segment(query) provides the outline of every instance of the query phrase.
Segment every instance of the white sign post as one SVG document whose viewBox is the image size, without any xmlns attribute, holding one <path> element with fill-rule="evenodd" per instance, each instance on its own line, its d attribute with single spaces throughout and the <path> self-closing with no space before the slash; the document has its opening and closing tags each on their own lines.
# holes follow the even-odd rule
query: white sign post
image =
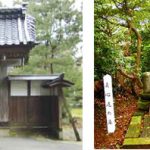
<svg viewBox="0 0 150 150">
<path fill-rule="evenodd" d="M 114 133 L 115 129 L 115 123 L 114 108 L 114 102 L 113 98 L 112 85 L 112 78 L 111 76 L 107 74 L 107 76 L 106 74 L 103 78 L 104 86 L 105 102 L 106 111 L 107 125 L 107 129 L 108 133 Z"/>
</svg>

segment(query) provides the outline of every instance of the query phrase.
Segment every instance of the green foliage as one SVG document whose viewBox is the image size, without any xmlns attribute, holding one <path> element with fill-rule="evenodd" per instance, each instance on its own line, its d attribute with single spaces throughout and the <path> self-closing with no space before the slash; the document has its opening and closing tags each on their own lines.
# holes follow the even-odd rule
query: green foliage
<svg viewBox="0 0 150 150">
<path fill-rule="evenodd" d="M 82 118 L 83 114 L 82 116 L 82 109 L 80 108 L 72 108 L 71 111 L 72 116 L 75 117 Z"/>
<path fill-rule="evenodd" d="M 119 62 L 121 62 L 120 58 L 117 56 L 122 55 L 122 54 L 123 53 L 119 52 L 118 45 L 116 44 L 118 39 L 113 37 L 112 33 L 116 30 L 115 26 L 110 24 L 101 18 L 99 14 L 105 14 L 109 13 L 109 10 L 111 10 L 110 5 L 107 5 L 107 2 L 106 2 L 95 0 L 94 15 L 94 43 L 95 49 L 94 58 L 94 65 L 95 63 L 94 69 L 95 79 L 101 79 L 104 74 L 108 73 L 112 75 L 113 75 L 117 67 L 116 67 Z"/>
<path fill-rule="evenodd" d="M 150 13 L 149 9 L 150 3 L 146 0 L 140 1 L 142 0 L 125 0 L 127 1 L 121 0 L 95 0 L 94 15 L 94 31 L 95 61 L 94 59 L 95 65 L 95 78 L 97 79 L 102 78 L 103 75 L 107 73 L 114 75 L 118 67 L 121 67 L 125 72 L 129 73 L 133 73 L 135 69 L 136 65 L 137 51 L 137 36 L 131 32 L 127 22 L 131 21 L 135 28 L 142 36 L 143 43 L 142 48 L 142 71 L 149 71 L 150 67 L 149 59 L 150 54 L 149 47 L 149 25 Z M 125 54 L 125 50 L 129 50 L 127 54 Z M 144 35 L 147 38 L 143 38 Z M 126 46 L 129 42 L 128 47 Z"/>
</svg>

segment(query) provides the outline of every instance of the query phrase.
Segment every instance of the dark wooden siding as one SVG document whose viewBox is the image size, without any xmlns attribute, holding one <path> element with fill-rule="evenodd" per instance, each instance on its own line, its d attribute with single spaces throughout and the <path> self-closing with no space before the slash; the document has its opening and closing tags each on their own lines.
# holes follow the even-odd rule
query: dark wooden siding
<svg viewBox="0 0 150 150">
<path fill-rule="evenodd" d="M 28 126 L 46 126 L 58 128 L 58 113 L 59 115 L 58 108 L 58 98 L 55 96 L 27 96 L 29 97 L 21 96 L 13 96 L 9 98 L 9 107 L 10 111 L 9 115 L 10 123 L 11 125 Z"/>
</svg>

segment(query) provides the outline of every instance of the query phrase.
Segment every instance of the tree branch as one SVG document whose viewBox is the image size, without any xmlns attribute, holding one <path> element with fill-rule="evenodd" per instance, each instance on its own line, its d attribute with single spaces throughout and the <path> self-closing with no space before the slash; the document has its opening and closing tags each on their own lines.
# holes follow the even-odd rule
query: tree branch
<svg viewBox="0 0 150 150">
<path fill-rule="evenodd" d="M 100 18 L 110 23 L 115 25 L 120 26 L 127 28 L 128 28 L 128 25 L 122 23 L 118 23 L 111 21 L 106 17 L 100 16 Z"/>
<path fill-rule="evenodd" d="M 136 36 L 137 38 L 137 52 L 136 65 L 136 72 L 138 73 L 140 69 L 141 62 L 140 58 L 141 60 L 141 50 L 142 42 L 142 38 L 140 34 L 134 26 L 131 20 L 130 22 L 128 19 L 127 23 L 128 21 L 128 25 L 129 27 L 133 32 Z"/>
<path fill-rule="evenodd" d="M 143 83 L 141 81 L 137 76 L 138 75 L 133 74 L 135 75 L 129 75 L 126 73 L 121 69 L 117 69 L 121 74 L 121 75 L 125 76 L 125 77 L 130 79 L 137 83 L 138 87 L 142 88 L 143 87 Z"/>
<path fill-rule="evenodd" d="M 132 75 L 133 76 L 126 74 L 128 73 L 123 72 L 123 70 L 119 69 L 117 69 L 121 74 L 127 78 L 134 80 L 136 78 Z"/>
</svg>

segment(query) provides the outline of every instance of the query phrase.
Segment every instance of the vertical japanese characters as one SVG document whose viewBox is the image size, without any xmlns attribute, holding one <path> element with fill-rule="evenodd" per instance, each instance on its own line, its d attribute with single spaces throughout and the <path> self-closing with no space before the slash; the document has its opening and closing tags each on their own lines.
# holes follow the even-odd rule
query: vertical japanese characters
<svg viewBox="0 0 150 150">
<path fill-rule="evenodd" d="M 112 90 L 112 78 L 111 76 L 107 74 L 107 76 L 106 74 L 103 78 L 104 86 L 105 102 L 106 112 L 107 125 L 107 129 L 108 133 L 113 133 L 115 130 L 115 122 L 114 107 L 113 93 Z"/>
</svg>

